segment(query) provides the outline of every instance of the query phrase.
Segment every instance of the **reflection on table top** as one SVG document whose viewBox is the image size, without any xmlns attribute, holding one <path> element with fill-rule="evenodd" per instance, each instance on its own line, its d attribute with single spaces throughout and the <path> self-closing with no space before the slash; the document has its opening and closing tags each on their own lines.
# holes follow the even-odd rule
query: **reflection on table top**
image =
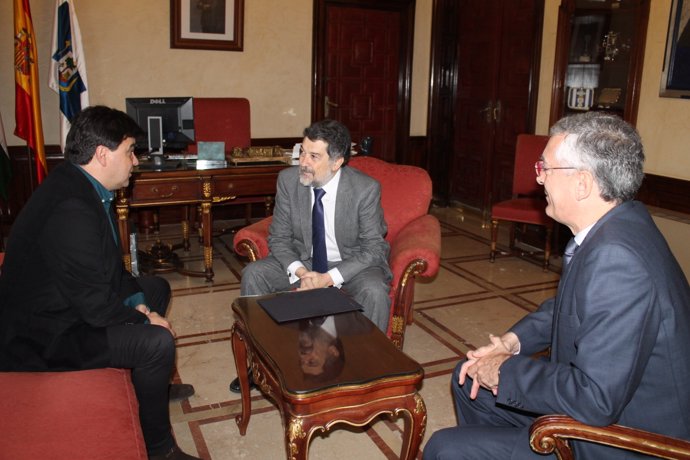
<svg viewBox="0 0 690 460">
<path fill-rule="evenodd" d="M 303 320 L 286 322 L 279 324 L 272 319 L 257 301 L 274 295 L 258 297 L 239 297 L 233 303 L 233 310 L 243 322 L 255 350 L 278 370 L 286 392 L 294 394 L 306 394 L 334 387 L 359 386 L 384 379 L 408 378 L 413 375 L 422 375 L 423 371 L 419 364 L 397 349 L 389 339 L 369 320 L 359 312 L 352 312 Z"/>
</svg>

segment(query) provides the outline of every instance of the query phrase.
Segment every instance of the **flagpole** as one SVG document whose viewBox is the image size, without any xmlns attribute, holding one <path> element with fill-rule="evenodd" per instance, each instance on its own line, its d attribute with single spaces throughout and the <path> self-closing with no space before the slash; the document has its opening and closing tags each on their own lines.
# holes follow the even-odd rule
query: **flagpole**
<svg viewBox="0 0 690 460">
<path fill-rule="evenodd" d="M 31 192 L 35 191 L 37 178 L 34 174 L 34 170 L 33 166 L 34 158 L 32 155 L 32 151 L 31 147 L 27 144 L 26 149 L 27 147 L 27 157 L 29 172 L 29 176 L 31 180 Z"/>
</svg>

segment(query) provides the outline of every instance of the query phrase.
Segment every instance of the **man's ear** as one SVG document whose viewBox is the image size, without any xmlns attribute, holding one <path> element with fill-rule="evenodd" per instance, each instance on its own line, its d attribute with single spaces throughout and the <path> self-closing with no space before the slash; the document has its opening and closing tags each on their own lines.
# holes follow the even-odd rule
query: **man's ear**
<svg viewBox="0 0 690 460">
<path fill-rule="evenodd" d="M 343 157 L 339 157 L 338 159 L 333 162 L 332 168 L 333 172 L 336 172 L 341 167 L 344 162 L 344 158 Z"/>
<path fill-rule="evenodd" d="M 576 197 L 578 201 L 586 199 L 593 193 L 596 183 L 592 174 L 590 171 L 583 170 L 579 170 L 577 173 L 578 176 L 577 181 L 577 186 Z"/>
<path fill-rule="evenodd" d="M 106 147 L 102 145 L 98 145 L 96 148 L 95 155 L 94 153 L 93 159 L 99 163 L 104 168 L 107 164 L 107 154 L 109 151 Z"/>
</svg>

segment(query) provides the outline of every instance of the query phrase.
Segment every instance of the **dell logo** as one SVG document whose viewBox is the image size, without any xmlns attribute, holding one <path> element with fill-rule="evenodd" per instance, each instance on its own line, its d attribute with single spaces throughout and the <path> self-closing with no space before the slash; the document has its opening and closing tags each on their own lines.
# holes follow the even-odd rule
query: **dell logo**
<svg viewBox="0 0 690 460">
<path fill-rule="evenodd" d="M 150 99 L 150 104 L 165 104 L 166 102 L 164 98 L 160 98 L 156 99 Z"/>
</svg>

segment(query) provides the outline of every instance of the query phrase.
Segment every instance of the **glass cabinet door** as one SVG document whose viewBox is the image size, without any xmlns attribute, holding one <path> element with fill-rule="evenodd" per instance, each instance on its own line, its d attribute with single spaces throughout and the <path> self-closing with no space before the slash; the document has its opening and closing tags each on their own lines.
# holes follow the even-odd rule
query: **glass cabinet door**
<svg viewBox="0 0 690 460">
<path fill-rule="evenodd" d="M 649 0 L 563 0 L 559 10 L 559 15 L 550 124 L 554 123 L 563 116 L 584 111 L 596 110 L 612 112 L 635 124 L 649 7 Z"/>
</svg>

